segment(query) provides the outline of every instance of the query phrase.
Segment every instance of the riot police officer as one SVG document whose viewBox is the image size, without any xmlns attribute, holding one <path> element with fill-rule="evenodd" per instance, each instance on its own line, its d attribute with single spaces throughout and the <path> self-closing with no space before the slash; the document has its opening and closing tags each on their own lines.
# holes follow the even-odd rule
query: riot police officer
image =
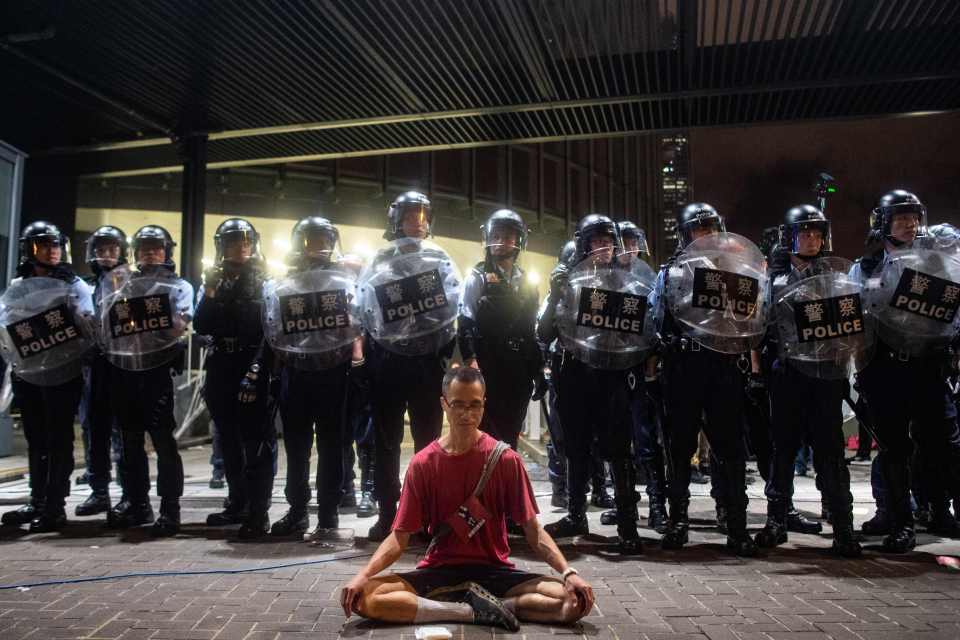
<svg viewBox="0 0 960 640">
<path fill-rule="evenodd" d="M 168 349 L 161 364 L 130 370 L 118 366 L 111 361 L 111 392 L 113 407 L 122 431 L 126 499 L 108 513 L 108 527 L 123 528 L 154 522 L 150 532 L 155 537 L 175 536 L 180 526 L 180 504 L 184 483 L 183 463 L 174 436 L 175 431 L 173 374 L 182 371 L 184 354 L 181 342 Z M 137 270 L 130 274 L 131 280 L 148 278 L 168 286 L 173 334 L 184 334 L 193 315 L 194 290 L 191 285 L 177 276 L 173 253 L 176 244 L 166 229 L 157 225 L 146 225 L 133 235 L 131 247 Z M 145 449 L 145 435 L 148 431 L 157 457 L 157 492 L 161 498 L 160 513 L 156 520 L 149 499 L 150 482 L 148 461 Z M 112 356 L 108 345 L 107 356 Z"/>
<path fill-rule="evenodd" d="M 852 524 L 852 501 L 849 473 L 844 457 L 843 417 L 844 379 L 840 377 L 820 378 L 799 371 L 787 357 L 777 357 L 768 373 L 773 447 L 771 468 L 766 487 L 768 512 L 766 525 L 756 536 L 755 541 L 759 547 L 774 547 L 787 541 L 787 515 L 793 491 L 793 465 L 802 442 L 809 442 L 814 449 L 818 463 L 817 476 L 831 513 L 834 534 L 833 551 L 844 557 L 858 557 L 862 551 L 854 536 Z M 798 205 L 787 211 L 781 230 L 781 247 L 789 259 L 775 261 L 770 270 L 773 300 L 790 285 L 817 274 L 807 270 L 811 263 L 832 250 L 830 223 L 821 210 L 811 205 Z M 768 336 L 771 341 L 784 340 L 773 324 Z M 787 314 L 787 310 L 777 304 L 774 313 Z M 792 324 L 794 317 L 781 319 Z"/>
<path fill-rule="evenodd" d="M 400 491 L 400 447 L 403 437 L 405 412 L 409 412 L 414 448 L 418 451 L 440 436 L 443 416 L 439 392 L 447 361 L 452 354 L 456 339 L 430 353 L 416 356 L 403 355 L 387 350 L 369 336 L 365 340 L 366 357 L 371 373 L 375 435 L 375 491 L 379 507 L 378 521 L 371 527 L 368 536 L 371 541 L 381 541 L 389 534 L 396 512 Z M 431 233 L 434 218 L 430 200 L 422 193 L 411 191 L 399 195 L 389 207 L 384 238 L 389 241 L 402 239 L 425 240 Z M 381 251 L 374 259 L 373 266 L 393 257 L 399 252 L 418 251 L 414 242 L 409 244 L 393 245 Z"/>
<path fill-rule="evenodd" d="M 31 496 L 30 503 L 16 510 L 3 513 L 2 524 L 19 526 L 28 523 L 31 532 L 47 532 L 59 530 L 66 524 L 65 497 L 70 493 L 70 476 L 73 470 L 74 421 L 81 395 L 82 379 L 78 369 L 76 377 L 59 384 L 44 386 L 26 381 L 15 374 L 11 375 L 14 398 L 21 411 L 24 434 L 27 441 Z M 73 313 L 81 315 L 93 315 L 92 292 L 83 280 L 76 276 L 69 264 L 69 239 L 52 223 L 37 221 L 26 226 L 19 239 L 20 262 L 17 268 L 17 277 L 10 286 L 20 279 L 39 277 L 58 279 L 68 284 L 73 298 Z"/>
<path fill-rule="evenodd" d="M 859 377 L 875 428 L 880 454 L 880 470 L 883 478 L 890 532 L 883 540 L 883 550 L 893 553 L 903 553 L 915 547 L 914 519 L 909 500 L 909 462 L 913 446 L 910 424 L 915 424 L 912 434 L 930 466 L 944 470 L 946 490 L 953 496 L 960 495 L 960 432 L 957 425 L 957 410 L 951 398 L 946 378 L 946 367 L 951 353 L 939 343 L 917 354 L 888 344 L 889 337 L 882 334 L 878 337 L 875 356 Z M 851 274 L 864 280 L 881 276 L 890 261 L 890 253 L 898 249 L 909 249 L 917 238 L 924 235 L 927 209 L 916 195 L 908 191 L 898 189 L 883 195 L 875 209 L 865 255 L 851 270 Z"/>
<path fill-rule="evenodd" d="M 362 353 L 358 343 L 353 352 L 353 359 L 339 360 L 325 368 L 299 368 L 295 362 L 285 361 L 281 367 L 279 408 L 283 425 L 283 439 L 287 460 L 287 473 L 285 493 L 289 508 L 286 514 L 271 527 L 271 536 L 302 535 L 309 527 L 307 508 L 311 498 L 309 479 L 310 461 L 315 441 L 318 457 L 316 484 L 318 520 L 312 537 L 319 538 L 340 525 L 338 509 L 343 493 L 344 460 L 343 449 L 347 437 L 345 421 L 345 402 L 351 369 L 363 365 Z M 292 274 L 335 267 L 340 232 L 328 219 L 318 216 L 310 216 L 299 221 L 294 227 L 291 238 L 292 249 L 289 259 Z"/>
<path fill-rule="evenodd" d="M 649 303 L 657 309 L 658 330 L 662 343 L 662 372 L 658 373 L 655 357 L 648 362 L 645 378 L 652 402 L 662 403 L 664 447 L 667 458 L 669 515 L 668 526 L 661 543 L 664 549 L 680 549 L 688 542 L 690 460 L 697 448 L 698 435 L 702 427 L 717 458 L 717 467 L 710 472 L 723 475 L 728 513 L 726 546 L 740 556 L 755 555 L 755 545 L 746 530 L 747 497 L 746 492 L 742 416 L 744 382 L 741 363 L 750 364 L 745 354 L 733 355 L 709 349 L 689 335 L 667 306 L 665 296 L 671 265 L 679 260 L 688 245 L 696 239 L 725 230 L 723 220 L 714 207 L 705 203 L 691 203 L 679 212 L 676 219 L 678 250 L 659 274 L 656 288 Z"/>
<path fill-rule="evenodd" d="M 263 308 L 264 262 L 260 250 L 260 236 L 252 224 L 241 218 L 229 218 L 219 225 L 214 236 L 215 264 L 204 272 L 203 285 L 194 320 L 195 332 L 213 339 L 205 364 L 206 371 L 204 398 L 219 435 L 228 492 L 223 511 L 207 516 L 207 525 L 218 526 L 245 523 L 240 532 L 241 538 L 259 537 L 268 533 L 269 523 L 267 517 L 272 489 L 273 457 L 276 447 L 276 436 L 270 416 L 272 412 L 240 405 L 237 400 L 239 386 L 260 348 L 263 336 L 261 319 Z"/>
<path fill-rule="evenodd" d="M 516 448 L 527 410 L 535 385 L 542 380 L 542 358 L 537 348 L 534 334 L 538 303 L 538 293 L 516 261 L 526 246 L 527 230 L 522 218 L 514 211 L 502 209 L 492 214 L 482 228 L 485 260 L 474 267 L 466 278 L 458 323 L 458 341 L 464 364 L 481 368 L 487 383 L 487 399 L 480 429 Z"/>
<path fill-rule="evenodd" d="M 592 367 L 567 352 L 560 369 L 558 381 L 561 425 L 567 462 L 568 516 L 544 527 L 554 538 L 588 534 L 586 491 L 590 470 L 591 443 L 595 435 L 602 449 L 602 457 L 610 461 L 613 474 L 620 551 L 625 554 L 642 553 L 642 543 L 637 530 L 637 514 L 632 461 L 630 455 L 631 428 L 629 424 L 629 401 L 622 371 Z M 608 216 L 590 213 L 580 221 L 575 236 L 578 262 L 585 261 L 600 268 L 615 265 L 615 252 L 620 250 L 620 240 L 616 225 Z M 551 292 L 537 325 L 537 336 L 542 343 L 548 344 L 558 337 L 556 317 L 557 306 L 568 287 L 570 268 L 560 263 L 551 275 Z"/>
<path fill-rule="evenodd" d="M 84 388 L 81 403 L 81 412 L 87 446 L 87 472 L 91 493 L 85 501 L 75 508 L 76 516 L 87 516 L 108 512 L 111 507 L 109 492 L 109 484 L 111 477 L 111 451 L 115 439 L 119 448 L 119 430 L 111 407 L 109 375 L 109 363 L 100 351 L 96 350 L 85 369 Z M 86 261 L 93 274 L 93 306 L 98 309 L 103 292 L 105 279 L 115 267 L 128 263 L 128 245 L 126 234 L 115 226 L 105 225 L 96 229 L 86 241 Z M 117 469 L 119 484 L 123 486 L 122 463 L 120 459 Z"/>
<path fill-rule="evenodd" d="M 649 499 L 648 518 L 648 526 L 663 534 L 666 525 L 665 484 L 663 453 L 659 439 L 654 415 L 643 386 L 645 374 L 644 366 L 636 366 L 627 372 L 627 382 L 630 398 L 633 442 L 635 463 L 642 470 L 646 480 L 646 491 Z M 630 221 L 622 221 L 617 223 L 623 245 L 623 252 L 617 258 L 624 267 L 629 268 L 638 260 L 642 260 L 644 256 L 649 256 L 649 249 L 644 231 Z M 604 521 L 613 522 L 612 514 L 605 513 L 602 517 Z"/>
</svg>

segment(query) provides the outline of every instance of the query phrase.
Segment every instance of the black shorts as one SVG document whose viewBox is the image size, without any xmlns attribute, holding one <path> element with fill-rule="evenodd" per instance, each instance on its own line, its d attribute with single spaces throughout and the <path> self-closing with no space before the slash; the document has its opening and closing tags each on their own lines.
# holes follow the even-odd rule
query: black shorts
<svg viewBox="0 0 960 640">
<path fill-rule="evenodd" d="M 445 566 L 425 568 L 397 574 L 403 580 L 411 585 L 420 597 L 427 597 L 436 589 L 453 586 L 466 582 L 475 582 L 498 598 L 503 598 L 510 590 L 519 585 L 535 579 L 560 580 L 541 574 L 532 573 L 495 565 L 449 565 Z"/>
</svg>

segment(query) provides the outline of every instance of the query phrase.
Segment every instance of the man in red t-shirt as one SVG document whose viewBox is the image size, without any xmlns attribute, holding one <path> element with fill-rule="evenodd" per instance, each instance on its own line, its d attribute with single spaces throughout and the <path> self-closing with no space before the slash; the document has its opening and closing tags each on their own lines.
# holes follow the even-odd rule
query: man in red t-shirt
<svg viewBox="0 0 960 640">
<path fill-rule="evenodd" d="M 570 624 L 588 614 L 594 602 L 592 588 L 569 565 L 555 543 L 539 524 L 533 491 L 520 456 L 510 449 L 503 452 L 479 495 L 474 495 L 488 458 L 498 449 L 496 440 L 479 430 L 485 399 L 485 385 L 481 371 L 467 366 L 449 370 L 444 379 L 441 401 L 451 430 L 415 455 L 408 468 L 391 534 L 383 541 L 367 565 L 343 588 L 341 602 L 347 618 L 355 612 L 364 617 L 394 623 L 462 622 L 500 626 L 516 632 L 519 620 Z M 509 559 L 506 518 L 521 524 L 529 546 L 562 577 L 559 578 L 516 570 Z M 405 551 L 411 534 L 425 527 L 435 538 L 414 571 L 373 577 L 393 564 Z"/>
</svg>

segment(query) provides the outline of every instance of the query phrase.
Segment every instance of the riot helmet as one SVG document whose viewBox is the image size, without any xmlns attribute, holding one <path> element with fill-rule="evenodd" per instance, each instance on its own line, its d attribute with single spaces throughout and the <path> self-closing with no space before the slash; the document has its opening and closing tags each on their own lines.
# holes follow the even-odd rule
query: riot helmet
<svg viewBox="0 0 960 640">
<path fill-rule="evenodd" d="M 86 262 L 93 271 L 108 270 L 119 265 L 127 263 L 129 247 L 125 233 L 116 226 L 104 225 L 95 229 L 86 242 Z M 113 246 L 117 247 L 116 256 L 110 255 L 109 247 Z"/>
<path fill-rule="evenodd" d="M 522 218 L 514 211 L 507 209 L 501 209 L 492 213 L 482 228 L 482 240 L 484 248 L 486 254 L 494 258 L 504 258 L 511 257 L 515 258 L 525 249 L 527 240 L 527 228 Z M 508 240 L 512 234 L 512 243 Z"/>
<path fill-rule="evenodd" d="M 403 230 L 404 219 L 410 216 L 414 216 L 421 226 L 426 225 L 426 232 L 425 237 L 429 237 L 432 233 L 433 216 L 431 203 L 427 196 L 417 191 L 408 191 L 397 197 L 390 206 L 387 213 L 387 227 L 384 234 L 384 239 L 391 240 L 408 236 Z"/>
<path fill-rule="evenodd" d="M 644 231 L 631 221 L 624 220 L 617 223 L 620 239 L 623 246 L 623 256 L 638 257 L 650 254 L 649 247 Z"/>
<path fill-rule="evenodd" d="M 59 264 L 71 262 L 70 242 L 68 237 L 60 231 L 56 225 L 45 221 L 37 221 L 25 226 L 19 240 L 20 264 L 28 263 L 48 268 L 52 268 Z M 52 249 L 59 246 L 59 257 Z"/>
<path fill-rule="evenodd" d="M 328 264 L 333 263 L 339 252 L 338 247 L 340 240 L 339 230 L 326 218 L 319 216 L 309 216 L 298 221 L 292 230 L 291 239 L 291 252 L 288 259 L 289 263 L 295 265 L 305 262 L 317 262 Z"/>
<path fill-rule="evenodd" d="M 832 252 L 831 226 L 829 221 L 821 210 L 813 205 L 803 204 L 792 207 L 786 212 L 784 222 L 780 228 L 780 245 L 783 250 L 800 258 L 814 258 Z M 810 253 L 811 245 L 815 243 L 815 239 L 810 234 L 815 231 L 820 231 L 820 246 L 816 252 Z"/>
<path fill-rule="evenodd" d="M 695 228 L 706 228 L 713 232 L 725 232 L 725 227 L 723 219 L 712 205 L 705 203 L 690 203 L 676 215 L 676 229 L 678 240 L 678 246 L 681 250 L 694 240 Z"/>
<path fill-rule="evenodd" d="M 161 264 L 172 269 L 176 269 L 173 259 L 173 249 L 176 245 L 168 231 L 159 225 L 146 225 L 138 230 L 133 236 L 131 248 L 134 260 L 138 267 L 153 264 Z M 163 260 L 159 263 L 154 262 L 144 263 L 140 253 L 162 248 Z"/>
<path fill-rule="evenodd" d="M 598 214 L 589 214 L 580 220 L 575 234 L 576 250 L 576 261 L 592 258 L 599 263 L 613 263 L 613 257 L 622 251 L 619 235 L 616 223 L 606 215 Z M 609 253 L 609 258 L 606 257 L 605 253 Z"/>
<path fill-rule="evenodd" d="M 217 228 L 214 235 L 215 251 L 215 264 L 222 264 L 224 260 L 232 262 L 242 263 L 252 258 L 262 260 L 260 249 L 260 235 L 251 223 L 241 218 L 229 218 L 220 224 Z M 244 255 L 243 246 L 249 246 L 249 253 Z"/>
<path fill-rule="evenodd" d="M 871 214 L 871 229 L 880 233 L 885 240 L 896 246 L 901 246 L 910 242 L 917 237 L 925 235 L 927 220 L 927 209 L 917 196 L 911 192 L 901 189 L 896 189 L 883 195 Z M 899 236 L 908 233 L 911 226 L 915 229 L 913 238 L 906 240 Z M 909 224 L 911 220 L 916 221 L 914 225 Z"/>
</svg>

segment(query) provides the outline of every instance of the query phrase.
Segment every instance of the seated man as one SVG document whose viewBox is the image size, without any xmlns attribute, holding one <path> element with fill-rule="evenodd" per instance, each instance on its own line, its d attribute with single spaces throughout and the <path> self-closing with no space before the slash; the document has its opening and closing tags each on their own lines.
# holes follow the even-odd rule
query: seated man
<svg viewBox="0 0 960 640">
<path fill-rule="evenodd" d="M 520 456 L 479 430 L 485 399 L 485 383 L 481 371 L 468 367 L 452 368 L 444 377 L 441 401 L 450 425 L 449 432 L 413 456 L 404 480 L 398 513 L 389 536 L 384 540 L 366 566 L 343 588 L 341 602 L 347 618 L 354 612 L 366 618 L 395 623 L 459 622 L 499 626 L 516 632 L 519 620 L 553 623 L 573 623 L 589 613 L 594 601 L 592 589 L 568 564 L 555 543 L 538 522 L 534 494 Z M 507 517 L 520 524 L 531 548 L 563 578 L 557 578 L 516 570 L 510 561 L 506 527 Z M 412 534 L 426 527 L 434 538 L 415 571 L 374 577 L 401 557 Z"/>
</svg>

